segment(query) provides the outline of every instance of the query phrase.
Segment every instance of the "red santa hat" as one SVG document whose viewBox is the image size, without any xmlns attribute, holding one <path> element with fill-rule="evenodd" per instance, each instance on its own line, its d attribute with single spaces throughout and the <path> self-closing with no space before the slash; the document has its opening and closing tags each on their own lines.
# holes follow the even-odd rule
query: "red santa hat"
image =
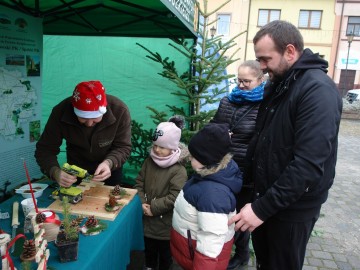
<svg viewBox="0 0 360 270">
<path fill-rule="evenodd" d="M 87 82 L 82 82 L 77 85 L 74 90 L 72 98 L 72 106 L 73 104 L 75 114 L 79 117 L 84 118 L 97 118 L 101 116 L 106 113 L 107 99 L 106 101 L 105 89 L 100 81 L 89 81 Z"/>
</svg>

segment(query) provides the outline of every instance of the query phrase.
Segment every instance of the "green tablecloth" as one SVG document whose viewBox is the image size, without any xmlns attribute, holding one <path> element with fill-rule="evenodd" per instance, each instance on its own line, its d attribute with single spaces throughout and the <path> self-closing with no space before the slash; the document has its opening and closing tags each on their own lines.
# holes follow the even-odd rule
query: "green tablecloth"
<svg viewBox="0 0 360 270">
<path fill-rule="evenodd" d="M 143 236 L 142 213 L 141 202 L 137 194 L 132 201 L 122 209 L 114 221 L 102 221 L 108 225 L 106 230 L 97 235 L 91 236 L 80 235 L 78 260 L 73 262 L 63 263 L 59 262 L 57 249 L 52 241 L 48 246 L 50 253 L 50 257 L 47 265 L 58 270 L 64 269 L 69 270 L 83 270 L 88 269 L 94 270 L 98 269 L 105 270 L 110 269 L 125 270 L 130 261 L 130 254 L 131 250 L 144 250 Z M 12 205 L 14 201 L 19 201 L 19 213 L 20 227 L 24 227 L 24 217 L 20 203 L 24 198 L 20 195 L 16 195 L 0 204 L 0 208 L 2 212 L 9 212 L 10 219 L 0 219 L 0 228 L 11 235 L 11 227 Z M 46 208 L 54 201 L 47 196 L 54 190 L 50 187 L 46 189 L 41 197 L 37 198 L 39 208 Z M 12 255 L 12 259 L 19 270 L 20 258 Z"/>
</svg>

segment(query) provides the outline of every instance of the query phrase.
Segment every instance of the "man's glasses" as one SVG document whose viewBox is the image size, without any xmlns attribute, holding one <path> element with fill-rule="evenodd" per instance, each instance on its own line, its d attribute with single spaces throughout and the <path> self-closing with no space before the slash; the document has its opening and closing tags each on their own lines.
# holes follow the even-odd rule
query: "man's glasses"
<svg viewBox="0 0 360 270">
<path fill-rule="evenodd" d="M 250 86 L 250 85 L 252 81 L 253 80 L 242 80 L 238 78 L 237 81 L 239 86 L 240 85 L 242 84 L 247 87 Z"/>
</svg>

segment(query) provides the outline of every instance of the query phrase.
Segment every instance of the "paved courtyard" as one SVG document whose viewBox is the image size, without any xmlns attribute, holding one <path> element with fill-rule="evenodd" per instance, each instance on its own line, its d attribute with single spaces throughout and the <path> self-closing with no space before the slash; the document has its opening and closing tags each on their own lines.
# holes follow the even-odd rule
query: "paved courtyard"
<svg viewBox="0 0 360 270">
<path fill-rule="evenodd" d="M 324 269 L 340 269 L 345 270 L 356 269 L 360 269 L 360 121 L 343 119 L 341 124 L 339 140 L 338 159 L 335 182 L 330 192 L 330 196 L 324 205 L 321 212 L 321 216 L 315 227 L 313 235 L 310 239 L 307 250 L 306 262 L 303 270 Z"/>
<path fill-rule="evenodd" d="M 320 218 L 316 224 L 311 238 L 307 247 L 307 251 L 303 270 L 328 270 L 332 269 L 351 270 L 360 269 L 360 120 L 352 120 L 342 119 L 339 138 L 338 159 L 336 170 L 336 177 L 327 202 L 323 205 Z M 237 270 L 255 270 L 254 258 L 252 258 L 250 265 L 246 267 L 240 268 Z"/>
</svg>

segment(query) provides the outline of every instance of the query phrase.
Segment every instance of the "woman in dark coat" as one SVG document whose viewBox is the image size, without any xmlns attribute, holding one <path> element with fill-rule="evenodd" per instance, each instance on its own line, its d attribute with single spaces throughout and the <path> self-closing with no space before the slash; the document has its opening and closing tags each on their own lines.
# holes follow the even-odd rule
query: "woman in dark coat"
<svg viewBox="0 0 360 270">
<path fill-rule="evenodd" d="M 265 82 L 263 73 L 258 62 L 253 60 L 249 60 L 244 62 L 239 66 L 238 71 L 237 85 L 228 96 L 223 98 L 215 115 L 211 122 L 220 123 L 227 123 L 232 134 L 231 137 L 232 144 L 230 149 L 234 159 L 243 173 L 243 187 L 237 198 L 237 210 L 239 211 L 246 203 L 250 202 L 253 191 L 253 182 L 249 179 L 248 170 L 248 162 L 246 158 L 247 149 L 251 139 L 255 131 L 255 121 L 257 116 L 258 108 L 263 96 Z M 229 263 L 228 269 L 234 269 L 241 265 L 247 265 L 250 257 L 249 248 L 250 232 L 239 232 L 235 237 L 235 254 L 231 259 Z"/>
</svg>

